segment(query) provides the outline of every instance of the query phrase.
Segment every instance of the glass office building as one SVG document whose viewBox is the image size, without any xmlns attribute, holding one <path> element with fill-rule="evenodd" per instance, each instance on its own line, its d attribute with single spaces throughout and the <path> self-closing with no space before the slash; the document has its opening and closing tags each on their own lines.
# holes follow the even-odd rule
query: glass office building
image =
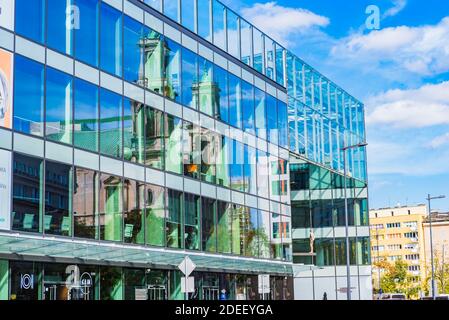
<svg viewBox="0 0 449 320">
<path fill-rule="evenodd" d="M 309 67 L 269 37 L 216 0 L 32 0 L 3 1 L 0 16 L 0 227 L 0 299 L 151 300 L 187 298 L 182 291 L 183 275 L 177 267 L 187 255 L 197 265 L 193 273 L 195 289 L 188 299 L 294 299 L 297 290 L 309 290 L 297 270 L 320 264 L 311 256 L 300 256 L 305 230 L 329 227 L 324 225 L 298 224 L 305 214 L 297 210 L 308 201 L 310 215 L 315 205 L 311 184 L 301 183 L 316 176 L 302 174 L 320 167 L 341 180 L 342 161 L 339 149 L 346 138 L 353 142 L 364 139 L 363 105 Z M 366 195 L 365 150 L 351 150 L 349 166 L 355 231 L 365 225 Z M 364 250 L 368 240 L 361 233 L 352 237 L 355 269 L 370 263 Z M 326 180 L 328 192 L 321 192 L 319 200 L 337 209 L 341 194 L 325 198 L 339 188 Z M 269 274 L 271 292 L 259 293 L 258 275 Z M 336 249 L 339 238 L 335 236 L 331 240 Z M 337 265 L 335 259 L 324 265 Z"/>
</svg>

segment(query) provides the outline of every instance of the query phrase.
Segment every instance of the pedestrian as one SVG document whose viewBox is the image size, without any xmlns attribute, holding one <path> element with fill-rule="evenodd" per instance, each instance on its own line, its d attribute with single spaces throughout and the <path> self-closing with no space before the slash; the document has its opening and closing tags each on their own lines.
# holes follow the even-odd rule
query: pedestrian
<svg viewBox="0 0 449 320">
<path fill-rule="evenodd" d="M 327 294 L 325 291 L 323 295 L 323 300 L 329 300 L 327 298 Z"/>
</svg>

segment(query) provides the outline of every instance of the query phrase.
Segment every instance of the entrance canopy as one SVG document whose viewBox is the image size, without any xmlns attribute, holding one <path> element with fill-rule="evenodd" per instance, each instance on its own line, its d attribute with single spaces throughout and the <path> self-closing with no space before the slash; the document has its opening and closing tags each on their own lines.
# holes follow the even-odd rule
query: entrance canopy
<svg viewBox="0 0 449 320">
<path fill-rule="evenodd" d="M 16 233 L 12 232 L 0 231 L 0 255 L 12 258 L 29 259 L 38 258 L 44 260 L 48 259 L 55 262 L 66 261 L 73 259 L 74 263 L 86 263 L 111 264 L 150 267 L 169 267 L 176 268 L 187 255 L 195 264 L 198 271 L 225 272 L 252 273 L 258 274 L 263 273 L 288 276 L 292 276 L 292 264 L 285 262 L 233 256 L 180 250 L 172 250 L 164 248 L 147 247 L 100 241 L 83 240 Z"/>
</svg>

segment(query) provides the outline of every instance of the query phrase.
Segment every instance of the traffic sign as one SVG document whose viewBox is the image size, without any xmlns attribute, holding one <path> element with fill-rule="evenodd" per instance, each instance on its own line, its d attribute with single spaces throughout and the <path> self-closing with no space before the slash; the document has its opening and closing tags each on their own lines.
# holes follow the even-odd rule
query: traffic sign
<svg viewBox="0 0 449 320">
<path fill-rule="evenodd" d="M 187 277 L 193 272 L 196 267 L 196 266 L 192 260 L 187 256 L 186 256 L 184 260 L 178 265 L 179 270 Z"/>
<path fill-rule="evenodd" d="M 184 293 L 191 293 L 195 292 L 195 290 L 194 277 L 181 277 L 181 292 Z"/>
</svg>

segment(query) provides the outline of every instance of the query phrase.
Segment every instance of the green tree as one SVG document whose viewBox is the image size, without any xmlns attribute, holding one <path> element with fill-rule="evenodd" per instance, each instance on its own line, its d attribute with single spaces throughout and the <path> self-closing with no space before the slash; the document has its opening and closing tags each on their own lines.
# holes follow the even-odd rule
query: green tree
<svg viewBox="0 0 449 320">
<path fill-rule="evenodd" d="M 434 253 L 434 260 L 435 280 L 437 288 L 437 293 L 441 294 L 445 294 L 449 293 L 449 265 L 448 260 L 445 256 L 445 251 L 441 252 L 435 248 Z M 431 276 L 432 274 L 430 261 L 427 265 L 427 269 L 426 280 L 423 285 L 426 295 L 431 295 Z M 428 260 L 430 260 L 430 256 Z"/>
<path fill-rule="evenodd" d="M 408 299 L 418 298 L 419 286 L 412 279 L 408 272 L 408 264 L 400 259 L 392 263 L 386 261 L 382 261 L 375 263 L 375 267 L 383 269 L 383 273 L 381 276 L 381 288 L 384 293 L 402 293 L 406 295 Z"/>
</svg>

